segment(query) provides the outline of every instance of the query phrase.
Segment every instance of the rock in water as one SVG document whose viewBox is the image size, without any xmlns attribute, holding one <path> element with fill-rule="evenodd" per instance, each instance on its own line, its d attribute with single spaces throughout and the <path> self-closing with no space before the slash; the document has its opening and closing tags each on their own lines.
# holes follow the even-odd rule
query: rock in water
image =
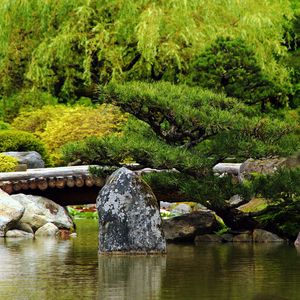
<svg viewBox="0 0 300 300">
<path fill-rule="evenodd" d="M 0 189 L 0 237 L 4 236 L 6 231 L 13 227 L 13 225 L 17 223 L 21 218 L 23 215 L 25 209 L 23 205 L 13 199 L 6 193 Z"/>
<path fill-rule="evenodd" d="M 73 222 L 71 218 L 65 209 L 51 200 L 40 196 L 29 195 L 20 194 L 16 194 L 9 196 L 13 199 L 18 202 L 25 207 L 25 211 L 20 221 L 20 222 L 29 224 L 35 231 L 47 223 L 51 223 L 55 224 L 59 228 L 72 229 L 74 226 Z"/>
<path fill-rule="evenodd" d="M 97 208 L 99 216 L 99 253 L 119 253 L 123 254 L 138 253 L 166 253 L 166 243 L 162 228 L 162 223 L 157 200 L 150 187 L 135 173 L 123 167 L 114 172 L 109 178 L 106 184 L 101 190 L 97 199 Z"/>
</svg>

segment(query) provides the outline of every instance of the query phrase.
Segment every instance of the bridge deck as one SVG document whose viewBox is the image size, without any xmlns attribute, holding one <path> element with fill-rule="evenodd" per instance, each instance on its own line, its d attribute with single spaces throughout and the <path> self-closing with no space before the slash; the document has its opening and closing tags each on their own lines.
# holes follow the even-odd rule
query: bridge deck
<svg viewBox="0 0 300 300">
<path fill-rule="evenodd" d="M 44 191 L 53 188 L 62 189 L 66 187 L 73 188 L 91 187 L 93 186 L 100 187 L 104 186 L 105 178 L 91 176 L 89 172 L 89 166 L 73 166 L 69 167 L 46 168 L 36 169 L 29 169 L 26 171 L 0 173 L 0 188 L 9 194 L 20 193 L 29 190 L 39 190 Z"/>
</svg>

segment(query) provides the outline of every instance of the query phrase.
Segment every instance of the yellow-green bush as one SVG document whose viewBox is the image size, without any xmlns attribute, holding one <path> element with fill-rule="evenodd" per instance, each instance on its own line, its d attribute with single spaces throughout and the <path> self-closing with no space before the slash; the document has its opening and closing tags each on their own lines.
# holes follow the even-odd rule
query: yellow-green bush
<svg viewBox="0 0 300 300">
<path fill-rule="evenodd" d="M 56 106 L 47 105 L 42 108 L 31 111 L 23 111 L 13 120 L 12 125 L 14 128 L 34 133 L 35 135 L 39 136 L 45 129 L 48 121 L 52 119 L 56 116 L 62 116 L 67 110 L 68 112 L 69 107 L 62 105 L 54 105 Z"/>
<path fill-rule="evenodd" d="M 18 162 L 16 158 L 5 155 L 0 153 L 0 172 L 10 172 L 15 171 L 16 167 L 18 164 Z"/>
<path fill-rule="evenodd" d="M 48 122 L 44 132 L 40 135 L 42 139 L 48 147 L 50 151 L 57 149 L 68 142 L 81 140 L 91 136 L 103 136 L 116 131 L 120 130 L 120 128 L 125 119 L 124 115 L 121 114 L 118 108 L 110 105 L 102 105 L 96 108 L 81 106 L 76 106 L 69 109 L 61 115 L 57 115 Z"/>
<path fill-rule="evenodd" d="M 23 112 L 14 120 L 12 125 L 16 128 L 31 132 L 42 139 L 51 153 L 53 153 L 63 145 L 69 142 L 81 140 L 91 136 L 104 136 L 110 133 L 119 131 L 126 119 L 125 115 L 121 113 L 119 109 L 111 105 L 104 104 L 94 107 L 81 105 L 71 106 L 58 105 L 54 106 L 46 106 L 33 112 Z"/>
</svg>

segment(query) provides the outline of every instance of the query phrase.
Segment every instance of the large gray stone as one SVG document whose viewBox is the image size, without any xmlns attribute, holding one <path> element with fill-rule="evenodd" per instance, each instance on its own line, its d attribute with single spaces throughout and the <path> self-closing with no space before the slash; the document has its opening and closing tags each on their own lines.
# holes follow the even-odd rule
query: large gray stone
<svg viewBox="0 0 300 300">
<path fill-rule="evenodd" d="M 59 228 L 72 229 L 74 226 L 73 222 L 67 211 L 63 207 L 48 199 L 40 196 L 27 195 L 21 194 L 10 195 L 14 200 L 18 201 L 21 205 L 25 207 L 25 211 L 20 221 L 28 224 L 35 230 L 47 223 L 51 223 L 55 224 Z"/>
<path fill-rule="evenodd" d="M 26 164 L 28 169 L 42 168 L 46 167 L 45 166 L 44 162 L 41 156 L 38 152 L 34 151 L 21 152 L 17 152 L 11 151 L 13 152 L 3 152 L 3 154 L 13 157 L 17 159 L 19 164 Z"/>
<path fill-rule="evenodd" d="M 219 229 L 219 225 L 217 221 L 215 213 L 209 210 L 200 210 L 191 213 L 176 217 L 164 220 L 163 227 L 165 234 L 166 239 L 172 241 L 190 241 L 194 240 L 195 236 L 203 234 L 212 233 Z"/>
<path fill-rule="evenodd" d="M 120 168 L 111 175 L 106 184 L 101 190 L 97 199 L 97 206 L 99 217 L 99 253 L 164 253 L 166 250 L 166 244 L 162 228 L 162 223 L 159 211 L 157 200 L 149 186 L 135 173 L 125 168 Z"/>
<path fill-rule="evenodd" d="M 16 201 L 10 196 L 2 190 L 0 188 L 0 237 L 2 237 L 5 235 L 6 231 L 13 227 L 21 218 L 23 216 L 24 210 L 25 210 L 23 205 Z"/>
<path fill-rule="evenodd" d="M 260 243 L 278 242 L 280 243 L 284 242 L 284 240 L 275 234 L 272 233 L 265 230 L 259 229 L 255 229 L 253 232 L 253 242 Z"/>
</svg>

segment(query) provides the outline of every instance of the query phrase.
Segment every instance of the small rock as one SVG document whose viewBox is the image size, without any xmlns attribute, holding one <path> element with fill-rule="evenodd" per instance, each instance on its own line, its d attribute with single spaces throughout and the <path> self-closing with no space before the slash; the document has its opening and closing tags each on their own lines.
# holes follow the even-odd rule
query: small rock
<svg viewBox="0 0 300 300">
<path fill-rule="evenodd" d="M 198 211 L 187 214 L 169 219 L 163 220 L 163 227 L 165 234 L 167 240 L 172 241 L 193 241 L 196 235 L 211 233 L 219 229 L 219 225 L 216 219 L 215 213 L 209 210 L 204 210 L 202 211 Z"/>
<path fill-rule="evenodd" d="M 193 211 L 209 210 L 208 209 L 208 208 L 203 205 L 199 203 L 198 203 L 194 206 Z"/>
<path fill-rule="evenodd" d="M 195 245 L 199 245 L 199 244 L 211 242 L 216 243 L 221 243 L 223 241 L 221 236 L 219 236 L 215 234 L 203 234 L 205 235 L 200 235 L 196 236 L 194 241 L 195 243 Z"/>
<path fill-rule="evenodd" d="M 18 229 L 26 232 L 31 233 L 33 234 L 34 232 L 30 225 L 27 223 L 22 222 L 18 222 L 15 227 L 15 229 Z"/>
<path fill-rule="evenodd" d="M 221 235 L 223 242 L 233 242 L 233 234 L 227 233 Z"/>
<path fill-rule="evenodd" d="M 178 204 L 175 208 L 171 210 L 171 213 L 178 214 L 187 214 L 191 212 L 192 210 L 192 209 L 189 205 L 184 203 L 179 203 L 181 204 Z"/>
<path fill-rule="evenodd" d="M 172 204 L 173 203 L 162 201 L 160 201 L 160 208 L 164 209 L 168 209 Z"/>
<path fill-rule="evenodd" d="M 53 224 L 51 223 L 47 223 L 41 227 L 35 232 L 35 236 L 56 236 L 59 232 L 59 228 Z"/>
<path fill-rule="evenodd" d="M 246 232 L 239 234 L 233 237 L 233 242 L 252 242 L 253 240 L 252 233 L 250 232 Z"/>
<path fill-rule="evenodd" d="M 236 207 L 242 204 L 243 204 L 244 200 L 242 199 L 240 195 L 236 195 L 232 196 L 228 201 L 225 202 L 227 202 L 229 207 L 232 208 Z"/>
<path fill-rule="evenodd" d="M 255 229 L 253 232 L 253 242 L 261 243 L 276 242 L 280 242 L 280 243 L 284 242 L 284 240 L 275 234 L 272 233 L 265 230 L 259 229 Z"/>
<path fill-rule="evenodd" d="M 60 229 L 59 232 L 59 234 L 60 238 L 65 239 L 69 239 L 71 235 L 71 231 L 69 230 L 64 229 Z"/>
<path fill-rule="evenodd" d="M 34 238 L 34 234 L 32 233 L 26 232 L 21 230 L 15 229 L 7 231 L 5 237 L 8 238 Z"/>
</svg>

